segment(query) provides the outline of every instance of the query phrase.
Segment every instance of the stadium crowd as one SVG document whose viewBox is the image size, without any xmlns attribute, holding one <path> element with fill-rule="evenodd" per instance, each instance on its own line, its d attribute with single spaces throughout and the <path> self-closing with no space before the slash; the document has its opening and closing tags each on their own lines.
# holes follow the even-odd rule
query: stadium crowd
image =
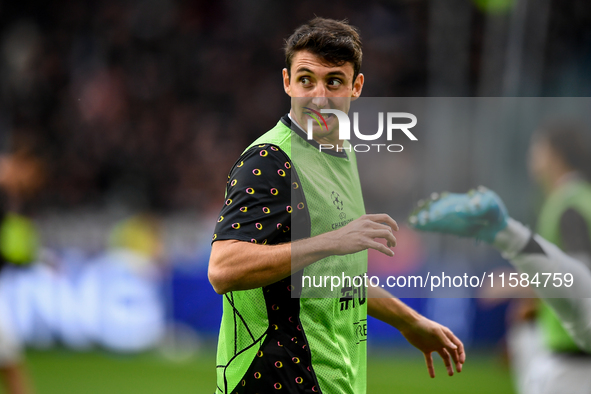
<svg viewBox="0 0 591 394">
<path fill-rule="evenodd" d="M 270 8 L 294 15 L 295 25 L 302 4 L 286 3 L 280 6 L 276 3 L 167 1 L 127 2 L 75 2 L 58 1 L 50 4 L 2 4 L 3 10 L 1 122 L 4 149 L 27 149 L 45 158 L 49 179 L 38 203 L 66 208 L 84 204 L 100 204 L 111 198 L 125 198 L 136 191 L 149 196 L 151 208 L 186 208 L 207 209 L 220 198 L 220 182 L 240 148 L 275 121 L 276 114 L 286 110 L 288 103 L 279 87 L 282 39 L 293 27 L 277 19 L 265 17 Z M 421 91 L 421 32 L 409 26 L 422 26 L 406 9 L 376 4 L 357 22 L 366 35 L 366 45 L 381 47 L 367 52 L 377 59 L 365 59 L 375 81 L 371 91 L 376 95 L 410 95 Z M 338 16 L 355 15 L 358 7 L 351 3 L 329 10 Z"/>
<path fill-rule="evenodd" d="M 363 32 L 365 52 L 363 71 L 369 75 L 364 92 L 365 97 L 425 96 L 430 94 L 429 52 L 433 43 L 433 15 L 428 2 L 346 2 L 328 5 L 310 1 L 279 3 L 268 1 L 225 1 L 221 2 L 154 0 L 149 1 L 53 2 L 3 2 L 0 18 L 2 56 L 1 60 L 0 125 L 2 149 L 29 149 L 45 159 L 48 180 L 36 206 L 74 207 L 85 204 L 103 204 L 106 200 L 138 194 L 147 195 L 153 208 L 217 210 L 220 181 L 239 149 L 276 121 L 275 116 L 289 105 L 277 84 L 280 77 L 282 37 L 313 13 L 348 19 Z M 564 6 L 551 5 L 545 60 L 545 95 L 560 93 L 555 83 L 567 68 L 571 78 L 589 62 L 589 53 L 579 50 L 588 44 L 591 8 L 580 0 Z M 477 95 L 483 56 L 485 14 L 475 6 L 470 12 L 469 87 L 467 95 Z M 589 84 L 579 78 L 573 88 L 588 90 Z M 445 23 L 445 14 L 437 17 Z"/>
</svg>

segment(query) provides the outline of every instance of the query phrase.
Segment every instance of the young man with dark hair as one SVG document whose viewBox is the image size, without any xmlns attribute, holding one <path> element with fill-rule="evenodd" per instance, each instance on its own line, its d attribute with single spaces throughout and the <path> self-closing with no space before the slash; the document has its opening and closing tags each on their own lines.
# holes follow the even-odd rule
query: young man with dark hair
<svg viewBox="0 0 591 394">
<path fill-rule="evenodd" d="M 292 99 L 292 109 L 273 128 L 250 145 L 234 165 L 228 178 L 225 203 L 216 225 L 209 266 L 209 278 L 216 292 L 224 295 L 224 310 L 218 346 L 217 393 L 264 393 L 276 390 L 292 393 L 364 393 L 366 389 L 366 365 L 367 313 L 398 328 L 411 343 L 424 353 L 430 376 L 434 376 L 432 352 L 437 351 L 443 359 L 449 375 L 453 375 L 452 362 L 459 373 L 465 358 L 462 342 L 448 329 L 422 316 L 380 288 L 345 286 L 313 297 L 302 284 L 304 277 L 332 275 L 360 278 L 367 273 L 367 249 L 374 249 L 393 257 L 392 249 L 374 239 L 384 239 L 389 247 L 397 244 L 393 232 L 398 229 L 396 222 L 386 214 L 365 215 L 355 155 L 346 149 L 348 141 L 339 140 L 336 116 L 327 115 L 322 125 L 313 125 L 313 140 L 308 140 L 303 128 L 313 112 L 323 109 L 339 109 L 347 114 L 351 100 L 361 95 L 364 78 L 359 72 L 362 56 L 360 37 L 356 30 L 345 22 L 316 18 L 295 31 L 286 43 L 286 67 L 283 71 L 284 90 Z M 334 150 L 318 150 L 320 143 L 333 144 Z"/>
</svg>

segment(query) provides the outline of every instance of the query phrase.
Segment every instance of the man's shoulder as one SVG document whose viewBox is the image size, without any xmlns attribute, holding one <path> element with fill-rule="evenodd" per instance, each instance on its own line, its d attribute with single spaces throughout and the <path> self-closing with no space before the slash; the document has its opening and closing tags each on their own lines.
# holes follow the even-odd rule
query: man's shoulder
<svg viewBox="0 0 591 394">
<path fill-rule="evenodd" d="M 286 182 L 290 183 L 290 170 L 292 167 L 291 160 L 288 154 L 278 146 L 273 143 L 262 143 L 258 144 L 252 144 L 241 155 L 231 168 L 228 178 L 228 183 L 230 186 L 239 181 L 238 178 L 251 177 L 253 176 L 257 182 L 272 182 L 277 185 Z"/>
<path fill-rule="evenodd" d="M 242 167 L 245 163 L 251 165 L 264 165 L 271 162 L 284 163 L 290 161 L 289 155 L 279 146 L 277 144 L 266 142 L 257 144 L 252 144 L 242 153 L 235 166 L 238 168 Z"/>
<path fill-rule="evenodd" d="M 243 152 L 243 154 L 255 147 L 262 145 L 272 145 L 278 148 L 288 155 L 291 149 L 291 129 L 284 116 L 282 119 L 280 119 L 274 127 L 262 135 L 249 145 Z"/>
<path fill-rule="evenodd" d="M 591 218 L 591 207 L 588 202 L 591 198 L 591 184 L 587 181 L 583 179 L 574 179 L 562 185 L 553 192 L 550 195 L 546 201 L 545 206 L 556 207 L 561 214 L 567 209 L 572 208 L 584 215 Z"/>
</svg>

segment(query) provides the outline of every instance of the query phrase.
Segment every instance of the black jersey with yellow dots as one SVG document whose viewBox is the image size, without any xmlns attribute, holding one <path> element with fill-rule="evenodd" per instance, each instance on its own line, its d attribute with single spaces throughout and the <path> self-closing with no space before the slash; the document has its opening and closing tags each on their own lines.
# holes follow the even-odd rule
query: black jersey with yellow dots
<svg viewBox="0 0 591 394">
<path fill-rule="evenodd" d="M 231 239 L 260 244 L 275 244 L 291 241 L 291 214 L 293 210 L 291 206 L 291 164 L 287 156 L 275 146 L 266 144 L 259 146 L 255 146 L 243 154 L 233 167 L 228 178 L 225 204 L 222 209 L 215 229 L 214 241 Z"/>
<path fill-rule="evenodd" d="M 231 292 L 224 294 L 217 358 L 217 394 L 282 392 L 289 393 L 364 393 L 366 386 L 366 335 L 367 307 L 365 292 L 347 285 L 335 289 L 304 286 L 304 278 L 343 274 L 360 279 L 367 270 L 367 251 L 353 254 L 329 256 L 272 284 L 258 288 Z M 231 169 L 225 198 L 212 241 L 238 240 L 262 246 L 295 241 L 333 231 L 356 219 L 365 213 L 355 153 L 320 151 L 316 142 L 307 139 L 306 134 L 286 115 L 274 127 L 251 144 Z"/>
<path fill-rule="evenodd" d="M 212 242 L 230 239 L 266 245 L 279 244 L 309 235 L 309 233 L 298 236 L 292 233 L 292 223 L 308 220 L 307 213 L 302 210 L 304 198 L 299 187 L 296 174 L 291 171 L 292 165 L 287 155 L 279 148 L 270 144 L 260 144 L 246 151 L 234 165 L 228 177 L 225 202 L 218 218 Z M 292 278 L 288 277 L 270 285 L 263 287 L 264 305 L 252 306 L 265 310 L 269 327 L 264 340 L 252 337 L 252 345 L 259 347 L 256 356 L 236 387 L 217 387 L 222 393 L 263 393 L 272 390 L 299 393 L 319 393 L 317 380 L 313 372 L 307 341 L 301 327 L 299 299 L 291 296 L 297 291 L 292 284 Z M 240 332 L 240 325 L 244 326 L 247 338 L 255 330 L 251 330 L 248 319 L 244 319 L 234 299 L 240 293 L 232 292 L 225 295 L 228 304 L 234 306 L 235 323 L 234 333 Z M 301 223 L 296 228 L 309 230 L 309 225 Z M 292 194 L 300 207 L 292 207 Z M 226 364 L 217 366 L 226 370 Z M 236 354 L 241 354 L 237 347 Z"/>
</svg>

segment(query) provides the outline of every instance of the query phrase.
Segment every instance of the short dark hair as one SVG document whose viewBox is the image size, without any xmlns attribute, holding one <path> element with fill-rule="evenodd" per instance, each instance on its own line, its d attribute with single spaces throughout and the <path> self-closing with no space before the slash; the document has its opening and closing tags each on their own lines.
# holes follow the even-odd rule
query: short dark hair
<svg viewBox="0 0 591 394">
<path fill-rule="evenodd" d="M 340 21 L 318 17 L 316 17 L 307 23 L 297 28 L 294 32 L 285 42 L 285 55 L 287 71 L 290 76 L 291 66 L 293 58 L 298 51 L 307 50 L 323 59 L 327 64 L 340 66 L 348 62 L 352 63 L 354 71 L 353 80 L 354 82 L 361 68 L 362 56 L 362 48 L 361 39 L 357 29 L 349 24 L 347 20 Z"/>
<path fill-rule="evenodd" d="M 589 132 L 582 122 L 562 119 L 555 119 L 542 125 L 536 133 L 536 137 L 540 138 L 548 142 L 555 153 L 559 155 L 564 162 L 566 164 L 574 170 L 580 171 L 584 175 L 591 177 L 591 168 L 590 158 L 591 152 L 589 148 Z"/>
</svg>

